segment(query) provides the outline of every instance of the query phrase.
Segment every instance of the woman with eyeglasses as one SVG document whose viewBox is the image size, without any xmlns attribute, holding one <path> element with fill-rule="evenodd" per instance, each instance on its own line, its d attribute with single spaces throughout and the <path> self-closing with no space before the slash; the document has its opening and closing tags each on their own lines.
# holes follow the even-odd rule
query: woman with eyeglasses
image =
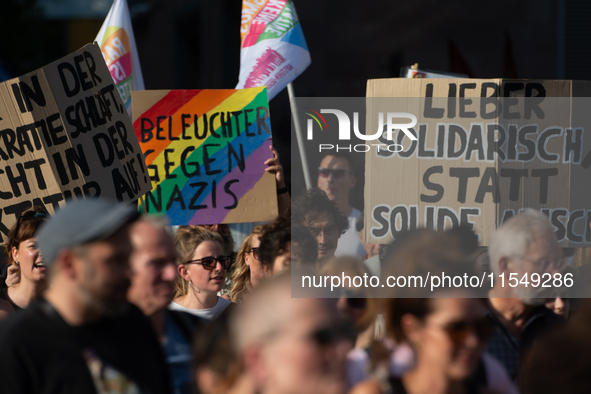
<svg viewBox="0 0 591 394">
<path fill-rule="evenodd" d="M 219 316 L 231 302 L 217 295 L 224 286 L 227 272 L 231 264 L 231 257 L 222 255 L 222 239 L 219 234 L 195 228 L 184 228 L 178 230 L 175 239 L 175 243 L 177 254 L 177 265 L 180 276 L 177 280 L 176 287 L 176 297 L 168 308 L 175 310 L 184 311 L 208 320 L 212 320 Z"/>
<path fill-rule="evenodd" d="M 260 242 L 263 226 L 259 225 L 252 230 L 251 234 L 247 236 L 237 254 L 235 264 L 234 271 L 232 275 L 232 288 L 230 292 L 230 300 L 235 303 L 240 303 L 248 292 L 254 287 L 258 285 L 265 277 L 263 267 L 260 261 L 259 250 Z"/>
<path fill-rule="evenodd" d="M 45 286 L 46 272 L 46 268 L 43 262 L 43 258 L 37 246 L 37 240 L 35 235 L 38 229 L 47 217 L 44 211 L 41 207 L 35 206 L 33 209 L 23 212 L 9 233 L 4 249 L 7 258 L 6 263 L 10 264 L 18 268 L 20 275 L 20 281 L 9 287 L 3 287 L 0 291 L 0 299 L 9 303 L 14 311 L 18 312 L 27 307 L 41 292 Z"/>
</svg>

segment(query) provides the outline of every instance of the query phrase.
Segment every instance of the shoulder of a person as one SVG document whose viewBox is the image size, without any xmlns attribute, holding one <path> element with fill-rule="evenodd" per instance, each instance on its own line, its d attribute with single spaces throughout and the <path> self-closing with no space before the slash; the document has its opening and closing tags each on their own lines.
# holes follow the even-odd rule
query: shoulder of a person
<svg viewBox="0 0 591 394">
<path fill-rule="evenodd" d="M 195 332 L 204 325 L 207 324 L 207 320 L 203 318 L 187 312 L 179 310 L 169 309 L 166 311 L 177 326 L 181 326 L 182 329 L 189 330 Z"/>
<path fill-rule="evenodd" d="M 225 308 L 229 306 L 229 305 L 233 303 L 229 300 L 222 297 L 218 297 L 218 305 Z"/>
<path fill-rule="evenodd" d="M 25 346 L 29 341 L 32 330 L 43 333 L 47 325 L 44 322 L 45 318 L 42 312 L 37 308 L 35 304 L 33 304 L 20 313 L 13 313 L 6 318 L 0 321 L 0 347 Z"/>
<path fill-rule="evenodd" d="M 368 379 L 361 382 L 354 386 L 348 394 L 382 394 L 382 390 L 381 386 L 377 380 L 372 379 Z"/>
</svg>

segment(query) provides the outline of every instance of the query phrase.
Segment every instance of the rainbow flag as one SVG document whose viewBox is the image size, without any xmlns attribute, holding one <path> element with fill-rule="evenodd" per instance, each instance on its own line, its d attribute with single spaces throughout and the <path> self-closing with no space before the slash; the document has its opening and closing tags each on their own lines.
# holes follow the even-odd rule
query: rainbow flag
<svg viewBox="0 0 591 394">
<path fill-rule="evenodd" d="M 241 65 L 238 83 L 236 89 L 264 86 L 268 88 L 269 101 L 303 72 L 311 63 L 310 54 L 298 19 L 293 1 L 271 0 L 252 1 L 244 0 L 243 3 L 240 32 L 241 36 Z"/>
<path fill-rule="evenodd" d="M 115 0 L 95 40 L 99 45 L 104 58 L 114 81 L 129 114 L 131 117 L 131 91 L 145 89 L 130 16 L 126 0 Z"/>
<path fill-rule="evenodd" d="M 152 190 L 145 195 L 144 206 L 147 213 L 166 213 L 172 225 L 233 223 L 271 220 L 277 216 L 276 186 L 274 176 L 265 172 L 265 160 L 272 157 L 271 146 L 271 130 L 267 94 L 265 87 L 239 90 L 166 90 L 133 92 L 134 128 L 146 160 L 147 167 L 152 183 Z"/>
</svg>

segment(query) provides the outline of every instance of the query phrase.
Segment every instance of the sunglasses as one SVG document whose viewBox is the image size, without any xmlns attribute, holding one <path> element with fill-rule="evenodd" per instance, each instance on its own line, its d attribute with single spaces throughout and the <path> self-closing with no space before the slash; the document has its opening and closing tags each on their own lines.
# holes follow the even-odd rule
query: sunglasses
<svg viewBox="0 0 591 394">
<path fill-rule="evenodd" d="M 258 261 L 260 261 L 260 256 L 259 247 L 254 247 L 247 251 L 247 253 L 253 253 L 253 257 Z"/>
<path fill-rule="evenodd" d="M 27 221 L 38 220 L 46 220 L 47 218 L 46 214 L 44 213 L 35 213 L 34 215 L 28 214 L 30 215 L 22 215 L 18 218 L 15 230 L 15 236 L 18 236 L 18 233 L 21 222 Z"/>
<path fill-rule="evenodd" d="M 204 269 L 209 271 L 213 270 L 216 266 L 218 261 L 226 271 L 229 269 L 232 263 L 231 257 L 227 256 L 220 256 L 218 257 L 208 256 L 203 258 L 188 261 L 184 264 L 198 264 L 202 265 Z"/>
<path fill-rule="evenodd" d="M 332 173 L 334 179 L 339 179 L 343 178 L 345 174 L 349 173 L 347 170 L 343 169 L 336 169 L 318 168 L 319 177 L 320 176 L 324 178 L 328 178 Z"/>
<path fill-rule="evenodd" d="M 469 322 L 465 321 L 455 322 L 445 325 L 442 329 L 454 344 L 459 345 L 463 343 L 472 331 L 480 340 L 485 341 L 494 333 L 495 326 L 490 317 L 486 316 L 477 320 Z"/>
</svg>

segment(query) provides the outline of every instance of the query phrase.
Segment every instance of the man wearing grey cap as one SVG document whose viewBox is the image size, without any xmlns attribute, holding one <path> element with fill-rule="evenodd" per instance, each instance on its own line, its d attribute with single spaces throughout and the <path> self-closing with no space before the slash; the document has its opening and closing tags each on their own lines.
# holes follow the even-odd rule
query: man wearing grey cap
<svg viewBox="0 0 591 394">
<path fill-rule="evenodd" d="M 87 199 L 70 202 L 38 231 L 38 244 L 49 272 L 49 285 L 43 296 L 22 313 L 6 320 L 0 327 L 0 392 L 5 393 L 132 393 L 170 393 L 170 385 L 162 352 L 149 322 L 139 310 L 126 301 L 131 275 L 129 260 L 132 250 L 129 234 L 130 224 L 140 216 L 133 207 L 105 200 Z"/>
</svg>

